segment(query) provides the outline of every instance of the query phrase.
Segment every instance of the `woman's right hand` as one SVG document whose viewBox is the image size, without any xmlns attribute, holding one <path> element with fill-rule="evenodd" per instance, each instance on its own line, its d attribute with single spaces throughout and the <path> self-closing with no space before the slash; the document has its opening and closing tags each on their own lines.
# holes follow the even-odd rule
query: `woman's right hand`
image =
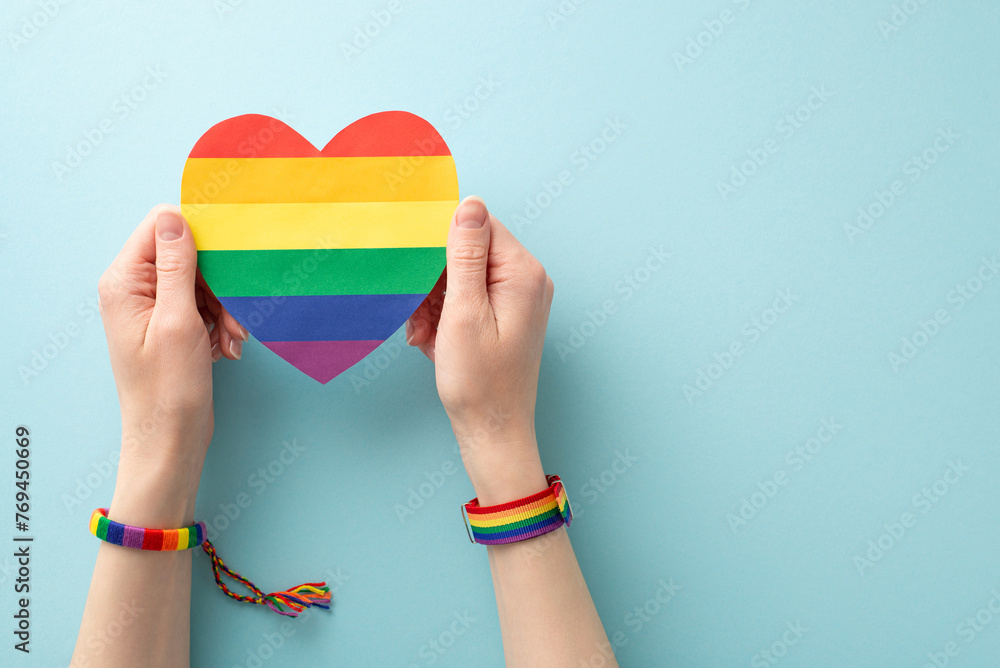
<svg viewBox="0 0 1000 668">
<path fill-rule="evenodd" d="M 456 435 L 469 476 L 483 505 L 520 498 L 546 488 L 533 427 L 539 368 L 554 285 L 541 265 L 488 210 L 481 198 L 468 197 L 459 204 L 452 219 L 447 244 L 447 268 L 436 286 L 406 324 L 408 344 L 419 347 L 435 365 L 437 388 Z"/>
<path fill-rule="evenodd" d="M 122 423 L 122 446 L 115 493 L 111 506 L 116 521 L 161 524 L 168 527 L 191 521 L 201 470 L 214 429 L 212 363 L 222 356 L 237 360 L 247 334 L 203 284 L 198 277 L 196 250 L 192 232 L 176 206 L 160 205 L 152 209 L 131 236 L 99 282 L 99 306 L 108 341 L 110 361 L 120 400 Z"/>
</svg>

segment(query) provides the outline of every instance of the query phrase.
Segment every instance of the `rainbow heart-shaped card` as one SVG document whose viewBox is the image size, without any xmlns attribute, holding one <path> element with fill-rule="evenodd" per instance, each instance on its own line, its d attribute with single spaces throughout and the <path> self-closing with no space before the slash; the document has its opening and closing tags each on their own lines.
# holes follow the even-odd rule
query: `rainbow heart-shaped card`
<svg viewBox="0 0 1000 668">
<path fill-rule="evenodd" d="M 397 330 L 421 303 L 446 267 L 445 248 L 449 224 L 459 198 L 455 162 L 440 134 L 426 121 L 408 112 L 392 111 L 369 115 L 342 129 L 321 151 L 280 120 L 261 115 L 242 115 L 216 124 L 197 141 L 186 162 L 182 180 L 181 209 L 193 232 L 202 276 L 226 309 L 262 344 L 315 380 L 325 384 L 363 358 Z"/>
</svg>

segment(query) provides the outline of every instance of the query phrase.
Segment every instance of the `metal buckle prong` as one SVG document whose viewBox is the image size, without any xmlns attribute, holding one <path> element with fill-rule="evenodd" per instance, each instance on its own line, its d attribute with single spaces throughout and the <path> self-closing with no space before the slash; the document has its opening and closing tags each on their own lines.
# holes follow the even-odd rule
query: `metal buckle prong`
<svg viewBox="0 0 1000 668">
<path fill-rule="evenodd" d="M 461 504 L 460 508 L 463 519 L 468 536 L 471 543 L 475 544 L 475 540 L 473 539 L 467 515 L 465 504 Z"/>
</svg>

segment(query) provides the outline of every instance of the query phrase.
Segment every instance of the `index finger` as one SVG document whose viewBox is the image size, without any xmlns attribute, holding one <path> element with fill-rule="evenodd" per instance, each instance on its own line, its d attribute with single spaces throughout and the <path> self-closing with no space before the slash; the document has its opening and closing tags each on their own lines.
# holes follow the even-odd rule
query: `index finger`
<svg viewBox="0 0 1000 668">
<path fill-rule="evenodd" d="M 217 323 L 223 326 L 232 338 L 247 341 L 249 337 L 249 333 L 225 308 L 214 294 L 204 278 L 199 267 L 196 274 L 196 285 L 202 289 L 204 296 L 206 307 L 216 319 Z"/>
</svg>

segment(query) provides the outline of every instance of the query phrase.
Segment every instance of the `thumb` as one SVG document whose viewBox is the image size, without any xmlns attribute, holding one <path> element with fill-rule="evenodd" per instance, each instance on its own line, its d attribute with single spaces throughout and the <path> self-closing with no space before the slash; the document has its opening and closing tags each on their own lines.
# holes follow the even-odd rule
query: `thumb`
<svg viewBox="0 0 1000 668">
<path fill-rule="evenodd" d="M 154 309 L 169 312 L 182 311 L 196 312 L 195 294 L 194 290 L 197 264 L 197 254 L 192 232 L 180 214 L 170 209 L 163 209 L 157 215 L 155 229 L 156 261 L 156 300 Z"/>
<path fill-rule="evenodd" d="M 488 297 L 486 279 L 491 235 L 489 211 L 482 199 L 472 196 L 463 200 L 456 209 L 447 240 L 447 268 L 445 296 L 473 308 L 477 308 L 488 305 Z"/>
</svg>

